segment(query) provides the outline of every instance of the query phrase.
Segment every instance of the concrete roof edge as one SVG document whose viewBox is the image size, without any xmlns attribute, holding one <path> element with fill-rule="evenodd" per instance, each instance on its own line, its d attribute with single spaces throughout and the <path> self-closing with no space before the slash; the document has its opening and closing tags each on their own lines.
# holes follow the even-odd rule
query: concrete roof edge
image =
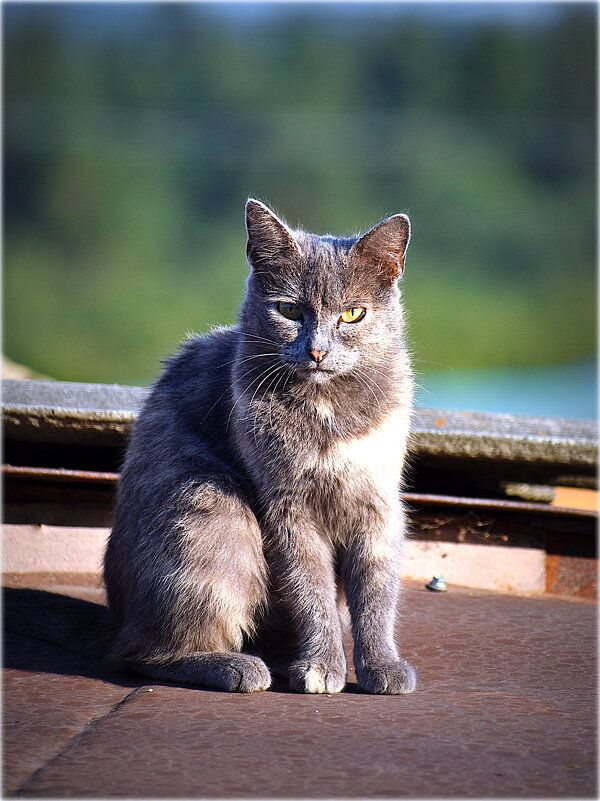
<svg viewBox="0 0 600 801">
<path fill-rule="evenodd" d="M 567 464 L 595 469 L 598 461 L 598 430 L 596 421 L 500 414 L 480 412 L 420 408 L 414 410 L 411 443 L 413 452 L 433 456 Z M 11 379 L 2 382 L 2 403 L 5 422 L 12 429 L 21 423 L 31 429 L 39 426 L 42 440 L 44 427 L 74 429 L 103 427 L 126 431 L 134 421 L 150 389 L 134 386 Z"/>
</svg>

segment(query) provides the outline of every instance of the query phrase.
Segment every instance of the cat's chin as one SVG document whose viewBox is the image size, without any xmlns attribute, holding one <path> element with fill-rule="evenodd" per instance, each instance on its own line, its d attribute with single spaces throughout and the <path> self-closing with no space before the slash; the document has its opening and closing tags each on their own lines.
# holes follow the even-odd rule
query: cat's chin
<svg viewBox="0 0 600 801">
<path fill-rule="evenodd" d="M 296 370 L 297 373 L 302 380 L 308 383 L 321 384 L 330 381 L 336 374 L 336 372 L 328 369 L 306 367 L 302 366 Z"/>
</svg>

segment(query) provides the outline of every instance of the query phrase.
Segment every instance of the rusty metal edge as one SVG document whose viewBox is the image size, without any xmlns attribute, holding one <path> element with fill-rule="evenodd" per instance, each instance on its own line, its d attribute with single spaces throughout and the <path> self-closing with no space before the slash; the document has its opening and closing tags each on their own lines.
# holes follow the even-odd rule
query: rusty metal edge
<svg viewBox="0 0 600 801">
<path fill-rule="evenodd" d="M 63 468 L 17 466 L 3 463 L 1 470 L 3 475 L 8 478 L 14 478 L 35 481 L 48 481 L 88 483 L 96 483 L 116 484 L 119 478 L 119 473 L 114 472 L 83 470 Z"/>
<path fill-rule="evenodd" d="M 591 518 L 598 518 L 598 511 L 551 506 L 547 504 L 511 500 L 476 498 L 425 493 L 404 492 L 400 494 L 405 502 L 418 507 L 430 506 L 454 508 L 467 508 L 512 513 Z M 19 466 L 4 464 L 1 469 L 4 477 L 35 481 L 48 481 L 103 484 L 115 485 L 118 481 L 120 473 L 57 468 Z"/>
<path fill-rule="evenodd" d="M 420 493 L 400 493 L 407 503 L 420 507 L 427 506 L 446 507 L 451 508 L 466 507 L 474 509 L 513 513 L 557 516 L 579 517 L 596 519 L 598 515 L 597 511 L 592 510 L 553 506 L 543 503 L 497 499 L 477 498 Z"/>
</svg>

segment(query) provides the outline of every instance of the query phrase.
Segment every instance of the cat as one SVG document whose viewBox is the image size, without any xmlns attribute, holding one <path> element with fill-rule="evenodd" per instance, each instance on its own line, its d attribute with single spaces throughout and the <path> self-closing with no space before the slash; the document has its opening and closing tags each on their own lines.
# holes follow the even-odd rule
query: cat
<svg viewBox="0 0 600 801">
<path fill-rule="evenodd" d="M 247 253 L 250 271 L 238 325 L 191 337 L 168 362 L 136 421 L 120 477 L 115 522 L 107 546 L 103 568 L 110 615 L 108 661 L 148 676 L 230 691 L 249 692 L 268 689 L 273 674 L 287 676 L 293 692 L 338 693 L 346 684 L 347 665 L 342 640 L 342 607 L 349 609 L 357 682 L 365 692 L 403 694 L 415 690 L 417 674 L 398 653 L 394 634 L 399 588 L 399 565 L 406 524 L 399 493 L 412 405 L 412 376 L 404 338 L 397 280 L 402 276 L 411 227 L 407 215 L 393 214 L 359 237 L 337 238 L 293 230 L 262 202 L 251 198 L 246 205 Z"/>
</svg>

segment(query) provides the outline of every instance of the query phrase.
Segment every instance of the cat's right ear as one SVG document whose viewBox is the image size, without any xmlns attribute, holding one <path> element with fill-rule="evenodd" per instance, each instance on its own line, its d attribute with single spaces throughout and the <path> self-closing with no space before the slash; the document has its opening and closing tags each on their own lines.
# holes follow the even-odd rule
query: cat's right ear
<svg viewBox="0 0 600 801">
<path fill-rule="evenodd" d="M 281 261 L 300 254 L 299 246 L 290 229 L 261 201 L 251 198 L 246 203 L 247 257 L 250 264 L 254 269 L 281 265 Z"/>
</svg>

